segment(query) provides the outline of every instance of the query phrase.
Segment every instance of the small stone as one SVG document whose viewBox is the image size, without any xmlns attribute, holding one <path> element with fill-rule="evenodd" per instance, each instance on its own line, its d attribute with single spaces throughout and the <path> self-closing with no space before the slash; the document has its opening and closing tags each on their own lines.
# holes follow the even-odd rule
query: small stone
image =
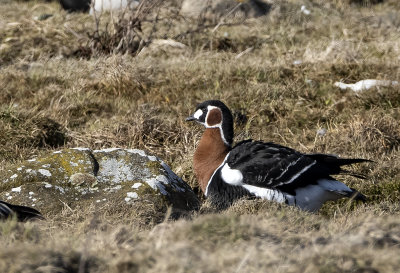
<svg viewBox="0 0 400 273">
<path fill-rule="evenodd" d="M 14 188 L 11 189 L 12 192 L 21 192 L 21 186 Z"/>
<path fill-rule="evenodd" d="M 138 198 L 138 194 L 135 192 L 127 192 L 127 196 L 130 198 L 134 198 L 134 199 Z"/>
<path fill-rule="evenodd" d="M 317 130 L 317 135 L 320 136 L 324 136 L 326 134 L 327 130 L 328 129 L 323 128 L 321 128 Z"/>
<path fill-rule="evenodd" d="M 313 80 L 309 79 L 306 79 L 305 82 L 306 84 L 311 85 L 313 84 Z"/>
<path fill-rule="evenodd" d="M 63 195 L 65 192 L 64 188 L 61 187 L 56 185 L 55 188 L 61 192 Z"/>
<path fill-rule="evenodd" d="M 50 171 L 49 171 L 45 169 L 39 169 L 38 172 L 43 175 L 47 177 L 50 177 L 51 175 Z"/>
<path fill-rule="evenodd" d="M 310 13 L 310 10 L 307 9 L 305 5 L 302 5 L 301 8 L 301 12 L 306 15 L 310 15 L 311 11 Z"/>
<path fill-rule="evenodd" d="M 89 185 L 93 186 L 97 184 L 97 180 L 96 177 L 90 174 L 84 173 L 76 173 L 70 176 L 69 182 L 73 185 L 77 186 L 84 185 Z"/>
<path fill-rule="evenodd" d="M 297 60 L 293 61 L 294 66 L 295 65 L 299 65 L 302 64 L 302 61 L 300 60 Z"/>
<path fill-rule="evenodd" d="M 139 183 L 134 183 L 132 186 L 132 188 L 136 189 L 143 185 L 144 184 L 137 182 Z"/>
</svg>

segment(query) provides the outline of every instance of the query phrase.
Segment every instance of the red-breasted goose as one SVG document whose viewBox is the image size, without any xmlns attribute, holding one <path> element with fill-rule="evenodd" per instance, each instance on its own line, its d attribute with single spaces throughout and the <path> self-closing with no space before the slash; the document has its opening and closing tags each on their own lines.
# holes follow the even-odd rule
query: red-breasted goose
<svg viewBox="0 0 400 273">
<path fill-rule="evenodd" d="M 190 121 L 196 121 L 206 127 L 205 131 L 194 154 L 193 164 L 196 177 L 204 194 L 215 205 L 224 209 L 238 199 L 244 197 L 256 197 L 296 206 L 304 210 L 315 212 L 327 201 L 348 197 L 365 201 L 365 196 L 341 182 L 331 177 L 331 175 L 349 173 L 342 169 L 341 166 L 356 163 L 365 162 L 370 160 L 356 158 L 352 159 L 342 158 L 333 155 L 321 154 L 303 154 L 293 149 L 269 142 L 254 141 L 250 140 L 242 141 L 232 148 L 233 138 L 233 118 L 231 112 L 225 104 L 217 100 L 209 100 L 198 105 L 194 114 L 185 120 Z"/>
</svg>

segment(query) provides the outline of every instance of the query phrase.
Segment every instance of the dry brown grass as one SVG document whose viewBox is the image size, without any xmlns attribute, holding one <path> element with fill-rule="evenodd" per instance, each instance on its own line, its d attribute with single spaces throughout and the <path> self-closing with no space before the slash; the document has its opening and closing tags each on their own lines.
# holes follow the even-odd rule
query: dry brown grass
<svg viewBox="0 0 400 273">
<path fill-rule="evenodd" d="M 185 220 L 162 222 L 167 213 L 149 205 L 133 212 L 119 204 L 70 210 L 66 207 L 61 215 L 46 215 L 47 222 L 24 224 L 12 222 L 0 223 L 0 271 L 17 272 L 182 272 L 396 272 L 399 266 L 400 136 L 400 86 L 375 88 L 361 93 L 340 90 L 332 85 L 335 81 L 354 82 L 365 79 L 399 80 L 400 22 L 396 12 L 400 7 L 397 0 L 388 0 L 376 5 L 352 4 L 348 0 L 316 1 L 275 1 L 269 16 L 237 25 L 221 26 L 214 32 L 209 28 L 180 35 L 189 29 L 196 29 L 200 23 L 174 18 L 174 24 L 159 28 L 153 33 L 154 37 L 174 38 L 188 47 L 178 51 L 148 51 L 137 56 L 87 51 L 92 45 L 87 34 L 94 30 L 93 17 L 83 14 L 66 14 L 55 2 L 15 1 L 0 2 L 0 169 L 40 153 L 46 153 L 58 146 L 84 146 L 92 148 L 119 147 L 144 149 L 162 158 L 197 191 L 197 185 L 192 172 L 191 157 L 201 132 L 199 128 L 185 123 L 184 118 L 191 113 L 198 102 L 208 99 L 223 99 L 235 113 L 236 141 L 250 138 L 281 143 L 305 152 L 320 152 L 371 159 L 375 162 L 358 166 L 351 169 L 369 177 L 362 181 L 347 176 L 340 179 L 367 195 L 367 204 L 351 204 L 346 201 L 327 204 L 319 214 L 309 214 L 296 209 L 260 201 L 241 201 L 225 212 L 218 212 L 204 204 L 201 210 Z M 33 18 L 49 12 L 53 16 L 42 22 Z M 299 11 L 303 3 L 312 11 L 308 17 Z M 321 127 L 328 130 L 323 137 L 316 133 Z"/>
<path fill-rule="evenodd" d="M 116 225 L 104 219 L 100 221 L 94 218 L 72 225 L 64 226 L 62 232 L 54 228 L 55 223 L 49 221 L 24 225 L 10 222 L 0 224 L 2 246 L 0 268 L 9 272 L 77 272 L 80 267 L 90 272 L 257 272 L 265 270 L 273 272 L 396 272 L 398 267 L 399 227 L 398 212 L 387 213 L 383 207 L 361 207 L 350 212 L 337 211 L 335 217 L 328 218 L 324 216 L 302 212 L 296 209 L 260 201 L 256 202 L 240 201 L 227 211 L 218 214 L 208 211 L 203 215 L 194 215 L 192 219 L 163 223 L 142 231 L 132 224 L 122 224 Z M 18 260 L 14 259 L 17 252 Z"/>
</svg>

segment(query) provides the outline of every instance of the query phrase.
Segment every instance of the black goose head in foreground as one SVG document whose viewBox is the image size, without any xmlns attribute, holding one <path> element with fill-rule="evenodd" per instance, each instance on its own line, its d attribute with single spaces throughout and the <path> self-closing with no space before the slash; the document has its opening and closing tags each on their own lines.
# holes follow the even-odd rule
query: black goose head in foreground
<svg viewBox="0 0 400 273">
<path fill-rule="evenodd" d="M 24 206 L 13 205 L 5 202 L 4 201 L 0 201 L 0 220 L 4 220 L 15 215 L 18 221 L 24 222 L 29 220 L 40 219 L 44 219 L 40 212 L 32 208 Z"/>
</svg>

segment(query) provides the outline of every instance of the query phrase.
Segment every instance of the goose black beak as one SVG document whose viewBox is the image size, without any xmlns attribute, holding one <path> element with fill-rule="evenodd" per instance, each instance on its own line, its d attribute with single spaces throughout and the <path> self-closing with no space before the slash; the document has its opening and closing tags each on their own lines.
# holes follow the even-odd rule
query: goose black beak
<svg viewBox="0 0 400 273">
<path fill-rule="evenodd" d="M 195 117 L 191 116 L 188 117 L 184 120 L 187 121 L 194 121 L 197 119 Z"/>
</svg>

